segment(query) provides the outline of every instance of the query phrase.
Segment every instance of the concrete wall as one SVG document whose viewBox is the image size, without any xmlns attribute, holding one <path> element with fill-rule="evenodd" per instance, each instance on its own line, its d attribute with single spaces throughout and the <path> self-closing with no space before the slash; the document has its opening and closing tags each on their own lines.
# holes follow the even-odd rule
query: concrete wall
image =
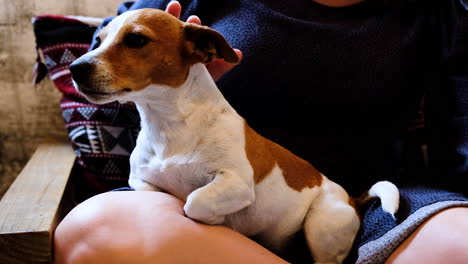
<svg viewBox="0 0 468 264">
<path fill-rule="evenodd" d="M 36 89 L 32 84 L 32 69 L 36 59 L 35 45 L 31 22 L 32 17 L 43 14 L 74 15 L 79 15 L 99 17 L 114 15 L 117 6 L 122 0 L 99 0 L 95 1 L 87 0 L 0 0 L 0 197 L 1 197 L 33 152 L 41 140 L 50 136 L 65 135 L 65 130 L 59 108 L 59 101 L 60 95 L 49 80 L 44 80 Z"/>
</svg>

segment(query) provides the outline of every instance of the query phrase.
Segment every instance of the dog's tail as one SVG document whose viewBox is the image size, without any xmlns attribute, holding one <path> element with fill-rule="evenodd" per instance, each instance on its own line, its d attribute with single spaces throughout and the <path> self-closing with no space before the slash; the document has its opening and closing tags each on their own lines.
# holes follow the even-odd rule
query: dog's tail
<svg viewBox="0 0 468 264">
<path fill-rule="evenodd" d="M 382 206 L 382 210 L 390 214 L 394 217 L 394 215 L 398 209 L 399 205 L 399 200 L 400 196 L 398 188 L 392 183 L 388 181 L 380 181 L 375 184 L 370 188 L 368 192 L 364 194 L 360 197 L 355 199 L 355 204 L 356 202 L 357 207 L 362 208 L 368 202 L 373 198 L 380 198 Z"/>
</svg>

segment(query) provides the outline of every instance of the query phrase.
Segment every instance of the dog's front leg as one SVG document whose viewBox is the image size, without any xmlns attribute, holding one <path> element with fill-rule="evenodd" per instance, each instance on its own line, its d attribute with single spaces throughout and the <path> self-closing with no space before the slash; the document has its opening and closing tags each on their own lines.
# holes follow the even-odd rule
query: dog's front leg
<svg viewBox="0 0 468 264">
<path fill-rule="evenodd" d="M 160 191 L 162 190 L 146 180 L 151 179 L 151 170 L 148 166 L 140 165 L 136 163 L 135 163 L 131 165 L 130 174 L 128 182 L 129 186 L 135 190 L 136 191 Z"/>
<path fill-rule="evenodd" d="M 143 180 L 130 177 L 128 181 L 130 187 L 132 188 L 136 191 L 161 191 L 161 189 L 160 189 L 154 185 L 151 184 Z"/>
<path fill-rule="evenodd" d="M 135 190 L 136 191 L 161 191 L 161 189 L 148 181 L 151 179 L 152 172 L 150 167 L 136 163 L 135 163 L 131 165 L 130 174 L 130 176 L 128 182 L 129 186 Z"/>
<path fill-rule="evenodd" d="M 130 157 L 130 173 L 128 183 L 130 187 L 137 191 L 162 191 L 149 181 L 152 177 L 152 171 L 148 164 L 149 164 L 148 158 L 152 156 L 152 155 L 147 148 L 148 145 L 145 141 L 146 137 L 144 135 L 142 131 L 137 139 L 137 144 Z"/>
<path fill-rule="evenodd" d="M 223 170 L 216 174 L 216 175 L 212 182 L 192 192 L 188 197 L 184 209 L 186 215 L 191 218 L 207 224 L 215 225 L 224 223 L 225 216 L 236 212 L 252 204 L 255 198 L 253 183 L 246 182 L 247 180 L 242 178 L 234 172 L 229 170 Z"/>
</svg>

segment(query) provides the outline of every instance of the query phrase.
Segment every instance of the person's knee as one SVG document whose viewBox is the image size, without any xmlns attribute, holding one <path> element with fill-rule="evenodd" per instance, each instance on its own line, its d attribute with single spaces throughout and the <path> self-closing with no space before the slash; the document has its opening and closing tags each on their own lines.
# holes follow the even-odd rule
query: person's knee
<svg viewBox="0 0 468 264">
<path fill-rule="evenodd" d="M 453 208 L 444 211 L 431 218 L 415 231 L 392 255 L 386 263 L 450 263 L 455 264 L 460 263 L 468 263 L 468 228 L 468 208 Z"/>
<path fill-rule="evenodd" d="M 127 257 L 130 263 L 143 263 L 146 256 L 145 249 L 147 245 L 151 244 L 156 247 L 159 242 L 170 243 L 175 240 L 185 224 L 186 219 L 183 215 L 182 205 L 180 201 L 166 194 L 156 193 L 136 193 L 106 193 L 91 198 L 79 205 L 70 212 L 57 227 L 54 238 L 56 263 L 124 263 Z M 154 226 L 159 226 L 163 229 L 170 228 L 172 233 L 165 236 L 163 230 L 155 234 Z M 147 232 L 140 232 L 146 229 L 141 225 L 152 221 Z M 151 253 L 158 253 L 155 249 Z"/>
<path fill-rule="evenodd" d="M 92 256 L 91 252 L 93 248 L 89 247 L 90 237 L 94 232 L 99 233 L 101 228 L 103 228 L 108 215 L 102 214 L 102 209 L 107 207 L 105 205 L 108 199 L 102 199 L 98 196 L 90 199 L 77 206 L 64 218 L 55 231 L 54 238 L 54 250 L 56 263 L 79 263 L 83 259 Z"/>
<path fill-rule="evenodd" d="M 438 252 L 440 252 L 442 263 L 464 264 L 468 263 L 468 208 L 452 208 L 442 212 L 434 217 L 428 224 L 426 233 L 429 233 L 427 237 L 428 243 L 431 243 L 426 247 L 428 253 L 436 247 Z"/>
</svg>

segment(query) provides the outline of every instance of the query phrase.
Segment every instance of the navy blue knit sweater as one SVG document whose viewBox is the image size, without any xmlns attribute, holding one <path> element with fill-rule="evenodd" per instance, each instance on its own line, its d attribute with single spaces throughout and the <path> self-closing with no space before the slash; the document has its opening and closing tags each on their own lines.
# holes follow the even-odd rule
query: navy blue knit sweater
<svg viewBox="0 0 468 264">
<path fill-rule="evenodd" d="M 467 192 L 462 180 L 468 174 L 468 13 L 464 0 L 408 0 L 390 1 L 370 0 L 350 7 L 338 8 L 325 7 L 310 0 L 199 0 L 181 1 L 183 8 L 182 20 L 193 14 L 200 16 L 203 23 L 222 33 L 233 46 L 244 52 L 243 61 L 218 82 L 219 87 L 232 106 L 261 134 L 282 145 L 314 165 L 327 176 L 341 184 L 353 194 L 362 192 L 378 180 L 387 179 L 399 183 L 437 185 L 444 188 Z M 425 106 L 426 131 L 415 136 L 407 131 L 411 121 L 416 117 L 422 100 Z M 119 11 L 150 7 L 164 9 L 170 0 L 140 0 L 135 3 L 127 2 L 121 5 Z M 428 143 L 430 167 L 427 173 L 412 140 L 422 138 Z"/>
</svg>

